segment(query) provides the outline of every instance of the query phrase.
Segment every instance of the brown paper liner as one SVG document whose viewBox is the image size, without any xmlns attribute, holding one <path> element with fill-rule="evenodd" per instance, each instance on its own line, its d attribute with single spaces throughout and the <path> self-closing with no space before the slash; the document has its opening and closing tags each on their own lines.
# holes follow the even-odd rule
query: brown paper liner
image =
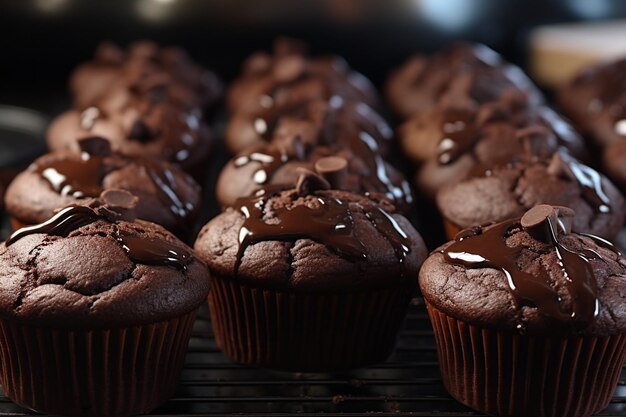
<svg viewBox="0 0 626 417">
<path fill-rule="evenodd" d="M 576 337 L 568 338 L 525 336 L 481 328 L 452 318 L 426 302 L 429 315 L 434 329 L 443 383 L 451 395 L 460 402 L 474 409 L 491 415 L 525 417 L 582 417 L 591 415 L 605 408 L 609 403 L 618 381 L 626 355 L 626 334 L 607 337 Z"/>
<path fill-rule="evenodd" d="M 410 298 L 410 288 L 407 284 L 386 289 L 355 293 L 319 294 L 301 294 L 259 289 L 212 275 L 212 289 L 209 295 L 209 306 L 217 345 L 236 362 L 278 369 L 305 372 L 319 372 L 354 368 L 384 361 L 394 348 L 397 333 L 404 319 Z"/>
<path fill-rule="evenodd" d="M 454 240 L 456 236 L 463 228 L 460 227 L 448 220 L 444 218 L 443 221 L 445 233 L 448 240 Z"/>
<path fill-rule="evenodd" d="M 174 392 L 184 361 L 196 313 L 194 311 L 181 317 L 153 324 L 117 329 L 73 330 L 33 327 L 0 319 L 0 351 L 3 365 L 0 374 L 0 381 L 8 397 L 21 406 L 45 413 L 73 416 L 128 416 L 146 413 L 167 400 Z"/>
</svg>

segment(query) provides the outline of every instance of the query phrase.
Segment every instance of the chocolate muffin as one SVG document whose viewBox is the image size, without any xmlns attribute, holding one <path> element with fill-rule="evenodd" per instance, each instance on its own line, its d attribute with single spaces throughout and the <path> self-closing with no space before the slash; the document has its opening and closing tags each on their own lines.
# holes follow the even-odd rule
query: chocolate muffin
<svg viewBox="0 0 626 417">
<path fill-rule="evenodd" d="M 348 100 L 360 101 L 376 108 L 379 101 L 374 87 L 364 76 L 352 70 L 342 58 L 334 56 L 310 57 L 306 54 L 306 46 L 300 42 L 284 38 L 280 38 L 275 41 L 273 55 L 263 52 L 256 52 L 245 61 L 241 76 L 232 83 L 227 92 L 226 98 L 228 110 L 232 113 L 243 112 L 254 112 L 261 108 L 281 106 L 285 103 L 301 102 L 313 99 L 327 99 L 336 94 Z"/>
<path fill-rule="evenodd" d="M 398 138 L 405 154 L 417 164 L 416 180 L 417 187 L 429 198 L 433 198 L 439 189 L 462 178 L 477 166 L 488 165 L 524 152 L 530 152 L 539 157 L 549 156 L 560 148 L 564 148 L 585 161 L 587 155 L 583 140 L 566 121 L 549 108 L 541 106 L 531 106 L 521 95 L 478 106 L 465 96 L 443 101 L 433 108 L 413 117 L 398 128 Z"/>
<path fill-rule="evenodd" d="M 332 189 L 368 194 L 375 199 L 385 198 L 392 202 L 400 212 L 407 213 L 413 204 L 412 191 L 404 176 L 383 160 L 376 143 L 371 136 L 358 135 L 355 131 L 350 148 L 343 143 L 326 146 L 308 146 L 303 143 L 299 135 L 278 137 L 273 142 L 253 146 L 231 159 L 223 169 L 217 181 L 216 192 L 218 202 L 224 207 L 235 204 L 238 198 L 249 196 L 268 187 L 272 189 L 286 189 L 295 187 L 301 173 L 306 170 L 316 172 L 324 178 Z"/>
<path fill-rule="evenodd" d="M 155 43 L 148 41 L 138 41 L 129 45 L 126 51 L 109 42 L 102 43 L 96 50 L 94 59 L 77 67 L 71 75 L 69 83 L 75 106 L 79 108 L 85 108 L 96 104 L 113 89 L 149 90 L 148 85 L 155 83 L 162 84 L 162 94 L 171 102 L 188 109 L 201 108 L 205 109 L 216 104 L 223 92 L 223 86 L 217 75 L 193 62 L 186 52 L 180 48 L 174 47 L 159 48 Z"/>
<path fill-rule="evenodd" d="M 572 210 L 540 204 L 517 218 L 491 226 L 468 229 L 432 253 L 420 271 L 419 282 L 434 330 L 443 382 L 450 394 L 465 405 L 484 413 L 506 417 L 538 416 L 553 417 L 586 417 L 607 407 L 615 388 L 626 356 L 626 262 L 611 243 L 595 235 L 571 233 L 571 224 L 577 221 Z"/>
<path fill-rule="evenodd" d="M 601 147 L 626 138 L 626 59 L 621 59 L 616 61 L 604 62 L 585 68 L 557 92 L 557 101 L 564 114 L 570 118 L 578 129 Z"/>
<path fill-rule="evenodd" d="M 44 223 L 17 230 L 0 248 L 0 351 L 2 355 L 1 383 L 7 396 L 19 405 L 45 413 L 76 416 L 128 416 L 146 413 L 173 395 L 183 363 L 196 312 L 208 293 L 208 273 L 204 264 L 193 256 L 193 251 L 160 226 L 134 218 L 133 207 L 135 196 L 121 190 L 106 190 L 99 199 L 93 199 L 83 205 L 69 206 Z"/>
<path fill-rule="evenodd" d="M 496 101 L 509 94 L 523 94 L 531 105 L 540 105 L 544 100 L 542 94 L 519 68 L 506 62 L 496 52 L 481 44 L 458 43 L 430 57 L 418 55 L 412 57 L 389 76 L 385 89 L 387 99 L 394 111 L 402 118 L 408 118 L 428 110 L 432 107 L 443 97 L 450 94 L 462 94 L 469 97 L 478 104 Z"/>
<path fill-rule="evenodd" d="M 53 151 L 67 149 L 79 152 L 78 140 L 87 137 L 100 136 L 109 139 L 113 151 L 132 156 L 150 156 L 181 165 L 186 171 L 194 173 L 203 168 L 212 148 L 212 140 L 208 127 L 203 123 L 199 114 L 184 110 L 164 100 L 144 94 L 138 94 L 128 89 L 113 89 L 96 104 L 90 107 L 73 109 L 62 114 L 54 120 L 48 130 L 47 141 L 49 148 Z"/>
<path fill-rule="evenodd" d="M 207 264 L 212 272 L 209 306 L 218 346 L 237 362 L 281 369 L 318 372 L 358 367 L 384 360 L 392 350 L 397 332 L 403 320 L 426 249 L 420 235 L 402 215 L 392 214 L 393 208 L 387 201 L 376 202 L 365 196 L 336 190 L 324 190 L 328 186 L 322 177 L 310 172 L 301 176 L 296 189 L 242 199 L 209 222 L 201 231 L 195 245 L 196 252 Z"/>
<path fill-rule="evenodd" d="M 174 165 L 147 157 L 128 157 L 111 151 L 108 140 L 97 137 L 93 137 L 79 140 L 80 153 L 62 150 L 47 154 L 39 158 L 25 171 L 18 175 L 7 190 L 6 201 L 7 212 L 13 219 L 14 229 L 28 225 L 44 222 L 54 214 L 55 210 L 72 204 L 77 204 L 82 200 L 99 196 L 102 191 L 109 189 L 124 189 L 139 198 L 135 210 L 138 217 L 161 225 L 182 238 L 187 238 L 199 213 L 201 202 L 201 191 L 199 185 L 190 176 Z"/>
<path fill-rule="evenodd" d="M 626 212 L 626 204 L 621 194 L 607 178 L 563 152 L 557 152 L 549 159 L 532 160 L 522 155 L 506 164 L 487 167 L 475 172 L 465 179 L 442 188 L 437 195 L 437 206 L 443 218 L 449 238 L 454 237 L 460 230 L 468 227 L 502 221 L 520 215 L 537 204 L 549 204 L 568 207 L 574 210 L 577 214 L 572 227 L 578 233 L 591 233 L 609 239 L 613 239 L 623 226 Z"/>
<path fill-rule="evenodd" d="M 260 108 L 252 112 L 238 112 L 232 116 L 227 126 L 225 135 L 227 148 L 234 154 L 241 152 L 251 146 L 270 141 L 277 136 L 286 136 L 299 135 L 303 143 L 309 145 L 343 143 L 352 146 L 356 135 L 364 132 L 376 141 L 380 153 L 387 156 L 393 143 L 393 131 L 380 115 L 365 103 L 347 100 L 336 95 L 326 99 L 316 99 L 284 103 L 280 105 Z"/>
</svg>

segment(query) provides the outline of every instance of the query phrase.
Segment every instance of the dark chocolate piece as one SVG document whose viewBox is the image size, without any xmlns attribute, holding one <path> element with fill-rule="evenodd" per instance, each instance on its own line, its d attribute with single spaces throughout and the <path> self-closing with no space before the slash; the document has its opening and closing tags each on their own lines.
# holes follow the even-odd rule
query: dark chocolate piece
<svg viewBox="0 0 626 417">
<path fill-rule="evenodd" d="M 509 288 L 518 308 L 525 306 L 536 307 L 541 314 L 561 322 L 568 323 L 578 330 L 582 330 L 592 325 L 599 311 L 598 290 L 593 270 L 590 265 L 591 259 L 602 259 L 601 255 L 592 250 L 574 251 L 563 245 L 559 237 L 566 232 L 558 220 L 560 211 L 550 206 L 542 205 L 529 210 L 522 218 L 503 222 L 489 228 L 479 235 L 463 236 L 443 250 L 444 259 L 450 263 L 462 265 L 469 268 L 478 268 L 487 267 L 501 270 L 506 278 Z M 540 240 L 552 246 L 556 252 L 572 301 L 572 311 L 564 311 L 561 306 L 559 293 L 550 284 L 548 273 L 545 269 L 532 273 L 521 270 L 517 264 L 517 260 L 525 248 L 521 246 L 509 246 L 506 241 L 511 230 L 522 227 L 533 236 L 538 236 Z"/>
</svg>

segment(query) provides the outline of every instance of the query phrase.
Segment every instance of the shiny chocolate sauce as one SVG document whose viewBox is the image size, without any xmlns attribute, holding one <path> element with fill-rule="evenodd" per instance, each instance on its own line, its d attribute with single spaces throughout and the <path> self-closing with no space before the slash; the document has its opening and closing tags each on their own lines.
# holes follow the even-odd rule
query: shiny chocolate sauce
<svg viewBox="0 0 626 417">
<path fill-rule="evenodd" d="M 517 262 L 525 248 L 524 246 L 509 246 L 505 240 L 513 230 L 521 228 L 520 219 L 511 220 L 500 223 L 482 232 L 482 229 L 471 229 L 457 236 L 456 241 L 442 251 L 445 260 L 449 263 L 462 265 L 469 268 L 490 268 L 499 269 L 505 276 L 511 293 L 518 308 L 523 306 L 536 307 L 541 314 L 558 321 L 572 324 L 574 328 L 581 330 L 592 324 L 599 312 L 598 290 L 593 270 L 590 264 L 591 259 L 602 259 L 601 255 L 594 251 L 587 249 L 580 252 L 566 247 L 559 239 L 558 234 L 564 233 L 561 223 L 546 217 L 546 242 L 552 245 L 558 258 L 566 288 L 571 298 L 572 310 L 564 310 L 560 302 L 561 298 L 556 290 L 550 283 L 550 277 L 545 269 L 533 274 L 521 270 Z M 590 235 L 586 235 L 608 249 L 615 250 L 613 246 L 603 239 Z"/>
<path fill-rule="evenodd" d="M 355 224 L 354 215 L 348 203 L 335 198 L 317 195 L 319 207 L 313 208 L 303 205 L 299 205 L 292 208 L 278 208 L 272 210 L 273 218 L 277 219 L 278 223 L 268 223 L 264 221 L 264 207 L 267 201 L 267 197 L 239 199 L 237 209 L 246 217 L 239 231 L 239 247 L 235 269 L 235 273 L 238 271 L 245 251 L 250 245 L 264 241 L 294 241 L 300 239 L 310 239 L 324 245 L 341 256 L 351 259 L 364 260 L 368 259 L 368 250 L 355 233 Z M 410 250 L 410 242 L 407 235 L 393 218 L 379 207 L 361 208 L 372 224 L 392 245 L 399 261 L 403 263 Z"/>
<path fill-rule="evenodd" d="M 119 233 L 116 237 L 132 261 L 141 264 L 170 266 L 184 271 L 192 258 L 191 252 L 182 246 L 164 240 L 126 235 Z M 65 237 L 79 228 L 101 220 L 107 220 L 107 218 L 88 207 L 82 206 L 71 206 L 62 210 L 46 222 L 20 229 L 13 233 L 5 243 L 7 247 L 30 234 L 44 234 Z"/>
<path fill-rule="evenodd" d="M 82 152 L 79 159 L 72 159 L 68 157 L 45 164 L 36 164 L 36 172 L 49 183 L 53 190 L 64 196 L 70 196 L 76 198 L 98 197 L 103 190 L 102 182 L 105 176 L 113 170 L 121 168 L 121 164 L 117 164 L 113 161 L 106 161 L 109 156 L 125 164 L 134 163 L 145 168 L 147 174 L 155 187 L 159 199 L 176 217 L 186 219 L 195 208 L 190 202 L 184 202 L 177 192 L 177 187 L 173 172 L 158 162 L 147 158 L 130 158 L 114 153 L 103 156 L 93 155 L 88 152 Z"/>
<path fill-rule="evenodd" d="M 131 260 L 134 262 L 147 265 L 168 266 L 181 270 L 186 270 L 187 266 L 192 259 L 192 255 L 190 251 L 183 247 L 167 241 L 158 239 L 132 236 L 120 235 L 117 239 L 122 245 Z"/>
<path fill-rule="evenodd" d="M 341 99 L 329 100 L 329 108 L 325 114 L 320 131 L 319 145 L 328 146 L 335 150 L 339 150 L 346 147 L 364 162 L 371 174 L 371 176 L 359 176 L 360 185 L 363 191 L 376 191 L 384 193 L 387 197 L 400 205 L 408 206 L 413 203 L 413 199 L 409 184 L 404 179 L 397 183 L 391 180 L 378 143 L 370 131 L 363 129 L 348 131 L 347 126 L 341 126 L 338 113 L 347 104 Z M 261 167 L 253 173 L 252 180 L 258 184 L 264 184 L 268 182 L 279 168 L 292 159 L 287 154 L 276 151 L 255 151 L 236 158 L 234 162 L 236 167 L 241 167 L 253 162 L 261 163 Z M 262 123 L 257 121 L 265 134 L 270 134 L 266 127 L 278 124 L 275 119 L 287 112 L 299 114 L 303 112 L 300 106 L 287 109 L 283 108 L 283 112 L 270 113 L 273 119 L 263 119 Z M 361 117 L 373 111 L 363 104 L 363 108 L 356 108 L 356 112 Z M 378 126 L 376 130 L 382 130 Z M 345 130 L 340 133 L 339 129 Z M 257 128 L 257 133 L 261 133 Z"/>
<path fill-rule="evenodd" d="M 444 113 L 441 126 L 441 130 L 444 136 L 439 142 L 438 147 L 438 160 L 441 165 L 444 165 L 452 163 L 469 150 L 472 149 L 479 137 L 479 132 L 475 124 L 475 113 L 470 111 L 464 111 L 460 109 L 448 109 Z"/>
</svg>

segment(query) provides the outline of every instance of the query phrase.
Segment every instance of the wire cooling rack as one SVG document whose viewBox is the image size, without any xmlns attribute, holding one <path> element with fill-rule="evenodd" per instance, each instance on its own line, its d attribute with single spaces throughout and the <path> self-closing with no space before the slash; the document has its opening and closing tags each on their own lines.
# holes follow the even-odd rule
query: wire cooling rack
<svg viewBox="0 0 626 417">
<path fill-rule="evenodd" d="M 247 367 L 231 362 L 216 346 L 206 308 L 202 309 L 195 325 L 185 365 L 178 388 L 173 398 L 150 414 L 156 416 L 184 415 L 257 417 L 270 416 L 319 416 L 416 417 L 481 416 L 451 399 L 442 386 L 437 361 L 433 335 L 422 300 L 414 299 L 405 324 L 399 336 L 395 352 L 386 362 L 367 368 L 332 374 L 311 374 L 280 372 Z M 626 373 L 623 373 L 612 402 L 600 415 L 605 416 L 626 416 Z M 19 407 L 1 394 L 0 399 L 0 415 L 36 415 Z"/>
</svg>

